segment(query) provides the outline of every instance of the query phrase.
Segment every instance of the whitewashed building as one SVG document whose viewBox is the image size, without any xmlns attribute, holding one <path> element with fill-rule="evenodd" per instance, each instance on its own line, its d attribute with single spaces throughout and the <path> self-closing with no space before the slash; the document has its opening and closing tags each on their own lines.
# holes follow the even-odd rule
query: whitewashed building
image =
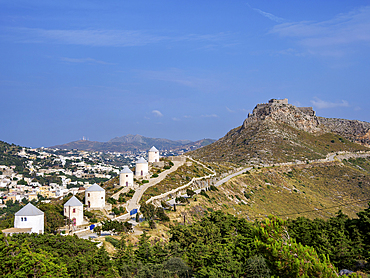
<svg viewBox="0 0 370 278">
<path fill-rule="evenodd" d="M 135 176 L 139 177 L 143 177 L 147 175 L 148 175 L 148 162 L 142 157 L 137 160 L 135 170 Z"/>
<path fill-rule="evenodd" d="M 159 162 L 159 157 L 160 159 L 159 152 L 154 146 L 148 151 L 148 162 L 150 163 Z"/>
<path fill-rule="evenodd" d="M 30 203 L 29 203 L 17 212 L 15 213 L 14 224 L 14 228 L 23 229 L 27 232 L 26 229 L 32 229 L 28 232 L 30 233 L 34 233 L 43 234 L 44 232 L 44 212 L 39 209 Z"/>
<path fill-rule="evenodd" d="M 105 190 L 97 184 L 96 183 L 86 189 L 85 194 L 85 204 L 88 208 L 99 209 L 104 208 L 105 206 Z"/>
<path fill-rule="evenodd" d="M 64 205 L 64 216 L 70 219 L 73 226 L 78 226 L 82 225 L 83 221 L 83 204 L 74 196 L 72 196 Z"/>
<path fill-rule="evenodd" d="M 120 173 L 120 186 L 131 187 L 133 187 L 134 186 L 133 173 L 129 168 L 128 166 L 124 166 Z"/>
</svg>

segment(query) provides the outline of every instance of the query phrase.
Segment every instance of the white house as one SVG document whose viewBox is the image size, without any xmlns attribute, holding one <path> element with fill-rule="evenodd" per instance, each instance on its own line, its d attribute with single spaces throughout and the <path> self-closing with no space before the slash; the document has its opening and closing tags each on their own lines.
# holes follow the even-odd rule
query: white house
<svg viewBox="0 0 370 278">
<path fill-rule="evenodd" d="M 74 196 L 72 196 L 64 205 L 64 216 L 65 216 L 70 219 L 71 219 L 73 226 L 78 226 L 82 225 L 83 221 L 83 204 Z"/>
<path fill-rule="evenodd" d="M 34 233 L 43 234 L 44 232 L 44 212 L 39 209 L 30 203 L 29 203 L 17 212 L 15 213 L 14 224 L 14 228 L 23 229 L 27 229 L 31 228 L 30 233 Z"/>
<path fill-rule="evenodd" d="M 135 174 L 135 176 L 139 177 L 143 177 L 147 175 L 149 171 L 148 170 L 148 162 L 142 157 L 138 159 L 136 163 Z"/>
<path fill-rule="evenodd" d="M 86 189 L 85 194 L 85 205 L 89 208 L 91 208 L 100 209 L 105 207 L 105 190 L 97 184 L 96 183 Z"/>
<path fill-rule="evenodd" d="M 151 163 L 155 162 L 159 162 L 159 152 L 154 146 L 149 150 L 148 155 L 148 162 Z"/>
<path fill-rule="evenodd" d="M 133 173 L 129 168 L 128 166 L 124 166 L 120 173 L 120 186 L 133 187 L 134 183 L 133 178 Z"/>
</svg>

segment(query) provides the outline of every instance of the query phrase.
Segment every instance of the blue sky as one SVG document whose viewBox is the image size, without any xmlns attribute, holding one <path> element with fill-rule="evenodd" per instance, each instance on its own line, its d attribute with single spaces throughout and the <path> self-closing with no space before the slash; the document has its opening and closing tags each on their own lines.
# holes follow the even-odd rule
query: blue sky
<svg viewBox="0 0 370 278">
<path fill-rule="evenodd" d="M 0 1 L 0 131 L 0 140 L 25 146 L 40 147 L 65 143 L 85 137 L 95 141 L 107 141 L 112 138 L 129 134 L 140 134 L 149 137 L 196 140 L 204 138 L 218 139 L 231 129 L 240 125 L 257 103 L 263 103 L 272 98 L 288 98 L 290 103 L 299 106 L 313 106 L 319 116 L 370 121 L 369 105 L 370 71 L 370 5 L 368 1 L 220 1 L 216 0 L 192 1 L 140 1 L 84 1 Z"/>
</svg>

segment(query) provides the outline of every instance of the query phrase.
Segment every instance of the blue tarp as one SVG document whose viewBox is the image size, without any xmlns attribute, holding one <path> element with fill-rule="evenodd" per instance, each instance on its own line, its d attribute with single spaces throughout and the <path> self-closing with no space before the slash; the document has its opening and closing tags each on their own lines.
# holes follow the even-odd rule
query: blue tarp
<svg viewBox="0 0 370 278">
<path fill-rule="evenodd" d="M 91 225 L 90 226 L 90 230 L 93 230 L 95 227 L 95 225 L 93 224 Z"/>
<path fill-rule="evenodd" d="M 134 209 L 130 211 L 130 215 L 133 215 L 137 213 L 139 211 L 136 209 Z"/>
</svg>

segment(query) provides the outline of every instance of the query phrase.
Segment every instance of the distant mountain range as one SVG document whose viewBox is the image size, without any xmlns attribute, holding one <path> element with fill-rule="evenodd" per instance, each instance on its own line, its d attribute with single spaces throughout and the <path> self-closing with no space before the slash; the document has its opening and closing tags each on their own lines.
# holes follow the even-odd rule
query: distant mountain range
<svg viewBox="0 0 370 278">
<path fill-rule="evenodd" d="M 141 135 L 132 135 L 131 134 L 124 136 L 120 137 L 116 137 L 112 139 L 107 142 L 103 142 L 83 140 L 74 141 L 66 144 L 52 146 L 49 148 L 68 149 L 74 149 L 90 151 L 115 152 L 127 153 L 128 152 L 136 152 L 149 150 L 154 145 L 158 150 L 162 151 L 166 150 L 177 151 L 181 150 L 187 151 L 194 150 L 200 147 L 213 143 L 216 140 L 208 139 L 204 139 L 193 142 L 189 140 L 177 140 L 175 141 L 167 139 L 159 138 L 153 138 L 145 137 Z"/>
</svg>

